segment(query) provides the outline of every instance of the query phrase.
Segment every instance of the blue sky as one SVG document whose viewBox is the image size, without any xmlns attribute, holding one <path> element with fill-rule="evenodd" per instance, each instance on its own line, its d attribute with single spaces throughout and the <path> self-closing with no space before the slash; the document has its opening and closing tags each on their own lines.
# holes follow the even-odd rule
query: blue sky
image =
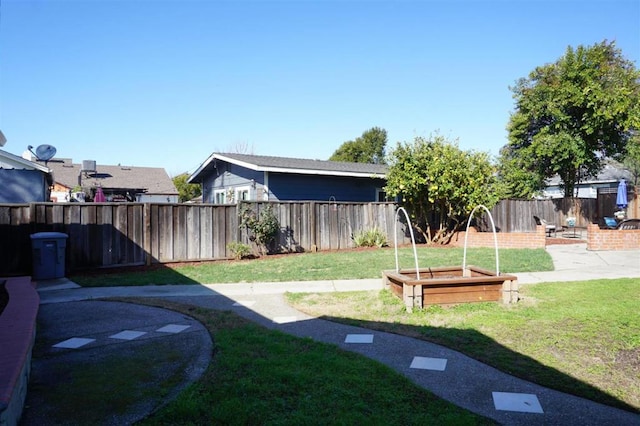
<svg viewBox="0 0 640 426">
<path fill-rule="evenodd" d="M 326 159 L 343 143 L 375 125 L 388 130 L 389 147 L 437 131 L 452 139 L 458 138 L 460 147 L 497 154 L 506 141 L 506 127 L 513 104 L 509 86 L 538 66 L 558 60 L 569 46 L 588 45 L 614 39 L 625 57 L 637 63 L 640 58 L 640 1 L 470 1 L 264 1 L 0 0 L 0 128 L 8 140 L 3 149 L 19 156 L 29 145 L 52 144 L 61 156 L 78 162 L 89 159 L 105 164 L 163 167 L 172 176 L 185 171 L 193 172 L 213 151 L 234 151 L 244 146 L 253 154 Z"/>
</svg>

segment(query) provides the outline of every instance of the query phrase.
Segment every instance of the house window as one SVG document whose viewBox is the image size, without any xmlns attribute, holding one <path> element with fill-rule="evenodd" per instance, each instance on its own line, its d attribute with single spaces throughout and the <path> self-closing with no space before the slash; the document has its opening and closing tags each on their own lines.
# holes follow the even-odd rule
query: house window
<svg viewBox="0 0 640 426">
<path fill-rule="evenodd" d="M 380 188 L 376 188 L 376 201 L 379 202 L 385 202 L 390 201 L 390 198 L 389 198 L 384 190 Z"/>
<path fill-rule="evenodd" d="M 251 187 L 248 186 L 244 187 L 239 187 L 235 189 L 235 201 L 238 202 L 245 201 L 249 201 L 250 199 L 250 188 Z"/>
<path fill-rule="evenodd" d="M 214 203 L 217 204 L 225 204 L 225 191 L 223 190 L 214 190 Z"/>
</svg>

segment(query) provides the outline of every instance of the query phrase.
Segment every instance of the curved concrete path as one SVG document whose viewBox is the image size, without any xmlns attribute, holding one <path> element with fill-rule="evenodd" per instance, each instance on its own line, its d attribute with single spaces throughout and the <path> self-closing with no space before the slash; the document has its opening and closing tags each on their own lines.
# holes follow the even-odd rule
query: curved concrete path
<svg viewBox="0 0 640 426">
<path fill-rule="evenodd" d="M 402 336 L 339 324 L 307 316 L 293 309 L 285 303 L 283 296 L 284 291 L 314 292 L 381 289 L 382 279 L 371 280 L 280 283 L 228 284 L 184 286 L 159 286 L 95 288 L 78 288 L 75 284 L 63 281 L 47 283 L 40 288 L 41 303 L 46 304 L 118 296 L 162 297 L 213 309 L 233 309 L 241 315 L 272 329 L 278 329 L 291 334 L 333 344 L 384 363 L 431 392 L 469 410 L 508 425 L 601 425 L 605 424 L 626 425 L 640 425 L 640 417 L 636 414 L 549 389 L 515 378 L 457 352 L 434 344 Z M 570 281 L 603 278 L 640 277 L 640 250 L 620 252 L 587 252 L 585 244 L 548 246 L 556 268 L 553 272 L 516 274 L 521 284 L 549 281 Z"/>
</svg>

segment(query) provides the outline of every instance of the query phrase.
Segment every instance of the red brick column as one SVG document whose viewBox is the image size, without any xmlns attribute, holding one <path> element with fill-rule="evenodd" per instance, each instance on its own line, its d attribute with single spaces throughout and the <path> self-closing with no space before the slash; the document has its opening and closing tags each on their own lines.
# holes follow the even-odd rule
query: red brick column
<svg viewBox="0 0 640 426">
<path fill-rule="evenodd" d="M 640 249 L 640 230 L 630 230 L 602 229 L 596 224 L 588 224 L 587 229 L 587 249 L 597 251 L 620 250 L 625 250 Z"/>
<path fill-rule="evenodd" d="M 516 232 L 504 233 L 500 232 L 496 233 L 498 248 L 546 248 L 546 231 L 544 226 L 536 226 L 536 232 Z M 467 240 L 468 247 L 494 247 L 494 236 L 493 232 L 479 232 L 474 228 L 469 228 L 469 234 Z M 465 237 L 465 231 L 460 231 L 452 239 L 450 245 L 456 247 L 464 247 Z"/>
</svg>

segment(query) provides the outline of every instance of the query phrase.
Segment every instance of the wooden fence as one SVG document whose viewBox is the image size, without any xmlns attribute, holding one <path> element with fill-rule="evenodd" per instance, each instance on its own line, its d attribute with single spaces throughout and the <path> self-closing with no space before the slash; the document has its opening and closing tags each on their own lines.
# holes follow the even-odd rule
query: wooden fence
<svg viewBox="0 0 640 426">
<path fill-rule="evenodd" d="M 231 257 L 228 244 L 232 242 L 250 243 L 247 233 L 238 226 L 238 205 L 121 203 L 33 203 L 0 205 L 0 275 L 28 274 L 31 270 L 31 234 L 39 232 L 61 232 L 68 235 L 66 242 L 66 271 L 96 267 L 106 267 L 223 259 Z M 267 205 L 271 205 L 281 227 L 278 245 L 288 251 L 333 250 L 353 247 L 352 235 L 359 231 L 378 227 L 393 241 L 396 205 L 392 203 L 282 202 L 250 203 L 258 213 Z M 397 226 L 399 244 L 407 243 L 404 226 Z"/>
<path fill-rule="evenodd" d="M 518 200 L 514 199 L 502 200 L 490 210 L 497 229 L 501 232 L 534 232 L 536 224 L 534 220 L 534 215 L 558 226 L 566 225 L 566 217 L 576 217 L 576 226 L 583 227 L 597 219 L 597 200 L 590 198 L 577 198 L 563 199 L 527 200 Z M 480 227 L 484 230 L 491 229 L 486 219 Z"/>
<path fill-rule="evenodd" d="M 604 217 L 611 217 L 617 209 L 616 204 L 617 189 L 607 192 L 599 190 L 597 198 L 569 198 L 537 200 L 520 200 L 514 199 L 502 200 L 490 210 L 497 229 L 501 232 L 535 232 L 535 222 L 532 216 L 537 216 L 557 226 L 566 226 L 568 217 L 576 217 L 576 226 L 586 228 L 588 224 L 601 222 Z M 628 198 L 627 217 L 634 218 L 640 218 L 640 202 L 638 198 L 639 187 L 629 187 L 628 192 Z M 480 223 L 481 230 L 490 230 L 490 225 L 486 216 Z"/>
<path fill-rule="evenodd" d="M 66 253 L 66 270 L 173 262 L 223 259 L 231 257 L 228 244 L 234 242 L 249 243 L 248 235 L 238 227 L 238 205 L 123 203 L 33 203 L 0 205 L 0 275 L 28 274 L 31 270 L 31 247 L 30 234 L 46 231 L 62 232 L 68 234 Z M 259 212 L 270 204 L 281 226 L 278 245 L 287 251 L 339 250 L 353 247 L 353 234 L 376 227 L 385 233 L 390 244 L 394 242 L 394 229 L 399 244 L 410 244 L 406 225 L 396 226 L 396 203 L 295 202 L 262 202 L 249 204 Z M 615 208 L 615 194 L 603 194 L 596 199 L 512 200 L 503 200 L 490 211 L 499 232 L 535 232 L 534 214 L 558 225 L 563 225 L 569 215 L 577 218 L 576 225 L 585 227 L 603 217 Z M 630 217 L 638 217 L 638 198 L 633 191 L 630 195 L 628 212 Z M 486 218 L 479 221 L 479 230 L 491 230 Z"/>
<path fill-rule="evenodd" d="M 616 204 L 617 192 L 616 188 L 600 189 L 597 194 L 598 200 L 598 217 L 600 218 L 613 216 L 613 213 L 618 210 Z M 640 192 L 640 186 L 628 186 L 628 206 L 626 210 L 627 216 L 629 218 L 640 218 L 640 202 L 638 195 Z"/>
</svg>

